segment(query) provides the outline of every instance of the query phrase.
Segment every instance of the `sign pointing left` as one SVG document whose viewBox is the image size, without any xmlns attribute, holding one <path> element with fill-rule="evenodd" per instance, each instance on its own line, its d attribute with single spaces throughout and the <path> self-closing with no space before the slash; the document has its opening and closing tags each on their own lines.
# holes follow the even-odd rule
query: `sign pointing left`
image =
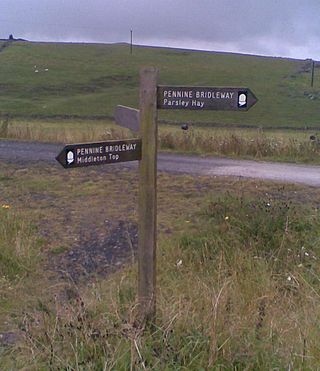
<svg viewBox="0 0 320 371">
<path fill-rule="evenodd" d="M 125 162 L 130 161 L 141 160 L 141 139 L 129 139 L 127 140 L 114 140 L 103 142 L 92 143 L 72 144 L 65 146 L 55 159 L 65 168 L 71 168 L 105 164 Z"/>
</svg>

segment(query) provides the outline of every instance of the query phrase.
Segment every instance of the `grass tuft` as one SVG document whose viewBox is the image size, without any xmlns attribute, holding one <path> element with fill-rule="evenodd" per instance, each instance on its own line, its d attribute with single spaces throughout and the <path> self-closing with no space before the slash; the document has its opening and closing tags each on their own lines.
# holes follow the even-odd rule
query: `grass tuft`
<svg viewBox="0 0 320 371">
<path fill-rule="evenodd" d="M 0 138 L 6 138 L 8 137 L 9 125 L 10 122 L 8 117 L 0 121 Z"/>
<path fill-rule="evenodd" d="M 10 280 L 13 280 L 20 277 L 24 274 L 32 271 L 39 257 L 39 252 L 42 242 L 36 235 L 35 226 L 30 223 L 25 221 L 24 218 L 10 210 L 10 205 L 0 205 L 0 270 L 3 277 Z"/>
</svg>

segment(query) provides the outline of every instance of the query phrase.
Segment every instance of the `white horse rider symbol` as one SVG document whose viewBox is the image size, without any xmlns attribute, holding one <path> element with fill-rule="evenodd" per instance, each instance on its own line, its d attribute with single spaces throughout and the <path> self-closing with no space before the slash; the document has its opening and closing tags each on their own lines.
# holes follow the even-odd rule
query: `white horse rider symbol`
<svg viewBox="0 0 320 371">
<path fill-rule="evenodd" d="M 73 163 L 74 161 L 74 155 L 73 151 L 69 151 L 67 154 L 67 164 L 69 165 Z"/>
<path fill-rule="evenodd" d="M 239 108 L 243 108 L 247 107 L 247 94 L 244 92 L 239 92 L 238 95 L 238 106 Z"/>
</svg>

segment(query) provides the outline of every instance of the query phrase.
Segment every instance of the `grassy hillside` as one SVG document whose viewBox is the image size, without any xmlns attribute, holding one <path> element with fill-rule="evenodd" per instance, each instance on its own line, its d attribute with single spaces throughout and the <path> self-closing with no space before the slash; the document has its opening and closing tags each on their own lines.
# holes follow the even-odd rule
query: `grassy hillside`
<svg viewBox="0 0 320 371">
<path fill-rule="evenodd" d="M 293 60 L 221 53 L 213 53 L 161 48 L 134 47 L 134 55 L 130 55 L 128 45 L 70 44 L 15 42 L 0 53 L 0 115 L 53 117 L 58 115 L 91 116 L 113 116 L 114 107 L 118 104 L 138 106 L 139 67 L 143 65 L 154 65 L 160 68 L 160 83 L 171 85 L 245 86 L 250 88 L 260 100 L 248 113 L 230 112 L 195 112 L 185 111 L 159 112 L 160 119 L 176 121 L 186 121 L 259 126 L 264 127 L 317 127 L 320 116 L 320 67 L 316 67 L 314 88 L 310 88 L 310 61 Z"/>
</svg>

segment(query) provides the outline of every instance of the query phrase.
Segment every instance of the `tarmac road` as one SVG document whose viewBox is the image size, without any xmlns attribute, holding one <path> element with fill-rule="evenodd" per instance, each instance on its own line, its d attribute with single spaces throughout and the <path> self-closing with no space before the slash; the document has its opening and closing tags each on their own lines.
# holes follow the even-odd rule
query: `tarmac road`
<svg viewBox="0 0 320 371">
<path fill-rule="evenodd" d="M 216 176 L 231 176 L 272 180 L 281 182 L 294 183 L 299 183 L 316 187 L 320 187 L 320 166 L 302 165 L 242 160 L 235 160 L 223 158 L 211 157 L 204 157 L 185 155 L 181 155 L 166 153 L 159 153 L 158 158 L 158 169 L 165 172 L 195 175 Z M 50 144 L 40 143 L 2 140 L 0 143 L 0 161 L 26 164 L 32 162 L 52 162 L 53 166 L 62 166 L 54 159 L 64 146 L 61 144 Z M 113 164 L 107 166 L 121 166 L 132 167 L 137 166 L 137 162 L 120 164 Z M 105 166 L 96 166 L 101 172 Z"/>
</svg>

